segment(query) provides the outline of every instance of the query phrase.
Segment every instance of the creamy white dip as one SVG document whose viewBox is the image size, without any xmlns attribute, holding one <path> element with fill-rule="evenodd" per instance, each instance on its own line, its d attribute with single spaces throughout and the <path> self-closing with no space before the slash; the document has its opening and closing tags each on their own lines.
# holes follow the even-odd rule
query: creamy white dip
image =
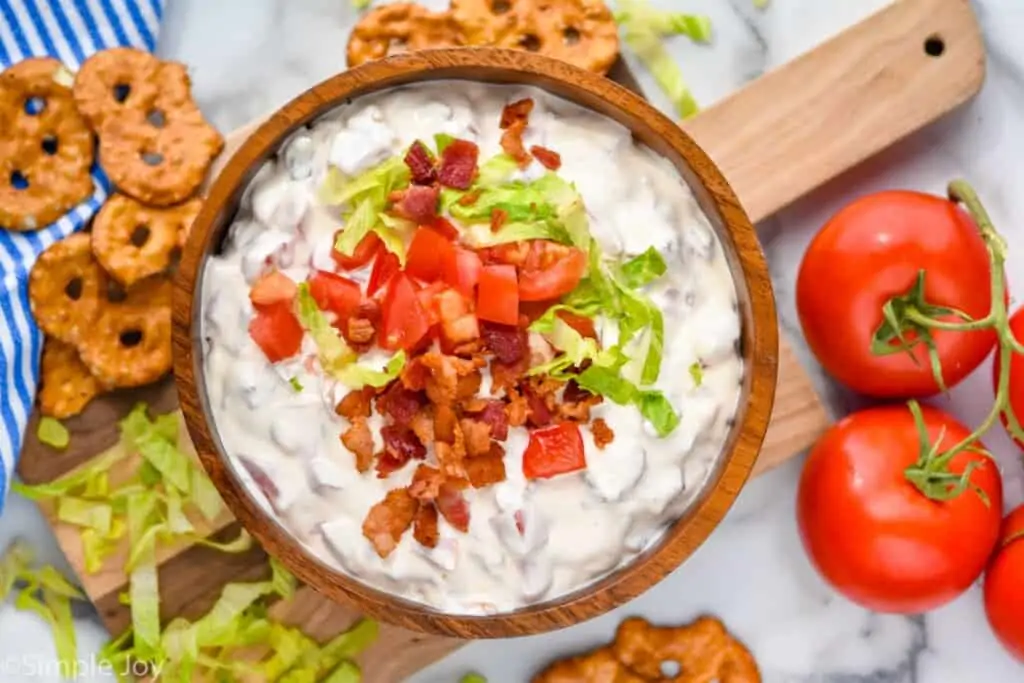
<svg viewBox="0 0 1024 683">
<path fill-rule="evenodd" d="M 248 189 L 221 253 L 207 261 L 202 292 L 205 379 L 214 426 L 232 463 L 260 503 L 320 559 L 370 585 L 452 614 L 483 614 L 508 611 L 574 591 L 631 560 L 685 511 L 720 456 L 737 408 L 744 368 L 737 351 L 740 333 L 735 287 L 719 242 L 684 181 L 667 160 L 634 143 L 628 130 L 611 120 L 533 88 L 474 84 L 458 81 L 416 85 L 359 98 L 293 135 L 275 160 L 264 165 Z M 385 479 L 355 470 L 352 454 L 338 440 L 349 424 L 333 410 L 348 389 L 300 359 L 271 364 L 246 333 L 253 310 L 248 295 L 253 282 L 274 266 L 301 283 L 315 269 L 335 271 L 330 252 L 342 220 L 315 199 L 330 164 L 350 175 L 405 151 L 411 143 L 445 133 L 478 143 L 481 162 L 500 152 L 499 118 L 505 104 L 526 97 L 535 101 L 524 141 L 559 152 L 562 162 L 558 175 L 574 183 L 585 201 L 591 232 L 608 256 L 637 255 L 653 246 L 664 256 L 669 271 L 645 291 L 664 313 L 665 349 L 657 386 L 679 412 L 681 423 L 667 438 L 659 438 L 637 409 L 606 401 L 592 410 L 614 430 L 614 442 L 598 450 L 588 429 L 583 429 L 587 469 L 545 480 L 529 481 L 522 474 L 521 457 L 530 437 L 526 427 L 511 428 L 504 444 L 507 479 L 497 485 L 464 491 L 472 513 L 468 534 L 440 522 L 440 542 L 431 550 L 407 537 L 383 560 L 360 530 L 369 509 L 392 488 L 409 485 L 417 460 Z M 247 471 L 261 470 L 276 490 L 272 506 Z M 614 344 L 617 326 L 597 321 L 602 344 Z M 369 423 L 379 452 L 383 419 L 375 413 Z M 545 172 L 538 162 L 521 171 L 526 178 Z M 366 269 L 344 275 L 360 281 L 369 276 Z M 517 512 L 525 533 L 516 531 Z"/>
</svg>

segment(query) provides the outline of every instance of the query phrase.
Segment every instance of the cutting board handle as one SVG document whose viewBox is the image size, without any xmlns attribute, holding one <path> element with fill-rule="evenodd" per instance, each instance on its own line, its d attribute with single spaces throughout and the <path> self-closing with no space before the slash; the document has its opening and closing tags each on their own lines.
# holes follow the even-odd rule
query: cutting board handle
<svg viewBox="0 0 1024 683">
<path fill-rule="evenodd" d="M 985 76 L 985 51 L 979 24 L 967 0 L 896 0 L 895 3 L 791 62 L 767 74 L 682 125 L 722 169 L 752 221 L 759 221 L 965 102 L 980 90 Z"/>
</svg>

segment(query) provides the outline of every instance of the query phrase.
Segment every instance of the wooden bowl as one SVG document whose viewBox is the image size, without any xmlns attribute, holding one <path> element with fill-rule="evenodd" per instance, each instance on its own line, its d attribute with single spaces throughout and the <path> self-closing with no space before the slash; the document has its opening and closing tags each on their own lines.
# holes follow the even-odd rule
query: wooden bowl
<svg viewBox="0 0 1024 683">
<path fill-rule="evenodd" d="M 646 591 L 678 566 L 708 537 L 732 504 L 751 472 L 769 422 L 776 384 L 778 331 L 775 306 L 768 270 L 754 230 L 727 181 L 705 153 L 678 126 L 638 96 L 607 79 L 549 59 L 518 51 L 472 48 L 406 54 L 361 66 L 326 80 L 285 105 L 258 128 L 227 163 L 214 182 L 194 226 L 174 284 L 174 355 L 176 383 L 187 426 L 202 462 L 229 508 L 265 549 L 301 579 L 334 600 L 349 604 L 377 619 L 414 630 L 466 638 L 505 637 L 539 633 L 576 624 L 613 609 Z M 379 590 L 322 563 L 262 510 L 233 472 L 212 425 L 202 375 L 199 307 L 202 272 L 207 257 L 219 245 L 238 208 L 241 194 L 263 161 L 272 156 L 289 133 L 349 99 L 399 85 L 442 79 L 534 85 L 608 117 L 631 129 L 635 138 L 670 160 L 687 181 L 722 242 L 737 287 L 742 319 L 742 344 L 745 378 L 735 423 L 714 471 L 687 511 L 656 544 L 622 568 L 568 595 L 511 612 L 489 616 L 448 615 Z"/>
</svg>

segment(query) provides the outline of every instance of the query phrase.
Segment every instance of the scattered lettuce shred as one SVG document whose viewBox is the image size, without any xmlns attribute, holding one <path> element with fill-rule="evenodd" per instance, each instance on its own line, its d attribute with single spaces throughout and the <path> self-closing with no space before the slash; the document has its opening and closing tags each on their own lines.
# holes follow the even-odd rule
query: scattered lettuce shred
<svg viewBox="0 0 1024 683">
<path fill-rule="evenodd" d="M 624 40 L 648 70 L 669 99 L 681 118 L 688 118 L 699 112 L 699 106 L 686 83 L 682 70 L 673 59 L 662 40 L 666 35 L 684 35 L 698 43 L 710 42 L 711 36 L 711 24 L 707 17 L 679 12 L 659 10 L 650 6 L 648 0 L 619 0 L 616 18 L 624 33 Z"/>
<path fill-rule="evenodd" d="M 23 539 L 14 539 L 0 556 L 0 600 L 5 600 L 15 591 L 14 605 L 16 609 L 34 612 L 48 624 L 53 634 L 60 675 L 67 680 L 75 679 L 78 675 L 77 646 L 71 604 L 71 600 L 85 600 L 85 596 L 57 570 L 51 566 L 36 566 L 34 552 Z"/>
<path fill-rule="evenodd" d="M 373 232 L 380 237 L 386 247 L 398 256 L 400 262 L 404 265 L 406 253 L 405 233 L 402 229 L 406 222 L 397 220 L 384 213 L 391 193 L 408 187 L 410 182 L 410 172 L 402 157 L 395 156 L 351 178 L 347 177 L 337 168 L 330 167 L 323 183 L 319 189 L 319 199 L 326 205 L 341 207 L 344 226 L 335 243 L 335 249 L 346 256 L 352 256 L 357 246 L 368 233 Z"/>
<path fill-rule="evenodd" d="M 695 386 L 700 387 L 703 382 L 703 367 L 699 361 L 696 361 L 690 365 L 689 370 L 690 375 Z"/>
<path fill-rule="evenodd" d="M 63 450 L 67 448 L 70 442 L 70 434 L 66 427 L 59 421 L 55 418 L 44 416 L 39 421 L 37 429 L 37 439 L 43 444 L 58 450 Z"/>
<path fill-rule="evenodd" d="M 359 11 L 364 10 L 370 7 L 372 3 L 372 0 L 351 0 L 352 5 L 355 10 Z"/>
<path fill-rule="evenodd" d="M 297 318 L 302 326 L 312 338 L 317 348 L 319 361 L 324 371 L 336 378 L 341 379 L 347 368 L 356 358 L 356 354 L 345 342 L 339 333 L 331 324 L 325 313 L 321 311 L 311 293 L 308 282 L 299 283 L 296 300 Z"/>
<path fill-rule="evenodd" d="M 407 358 L 404 351 L 400 351 L 389 359 L 382 370 L 375 369 L 363 364 L 352 364 L 346 367 L 339 376 L 339 380 L 349 388 L 358 389 L 367 386 L 378 388 L 385 386 L 397 377 L 405 366 Z"/>
<path fill-rule="evenodd" d="M 488 683 L 487 679 L 482 675 L 475 672 L 465 674 L 460 680 L 460 683 Z"/>
</svg>

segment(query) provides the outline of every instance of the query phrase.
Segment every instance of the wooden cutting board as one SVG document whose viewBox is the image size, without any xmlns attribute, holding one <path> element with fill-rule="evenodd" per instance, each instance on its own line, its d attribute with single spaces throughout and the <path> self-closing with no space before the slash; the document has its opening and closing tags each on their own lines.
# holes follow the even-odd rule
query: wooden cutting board
<svg viewBox="0 0 1024 683">
<path fill-rule="evenodd" d="M 977 92 L 983 83 L 985 55 L 979 29 L 967 0 L 900 0 L 794 61 L 766 75 L 685 123 L 684 127 L 723 169 L 753 221 L 758 221 L 961 104 Z M 117 441 L 117 420 L 141 399 L 161 413 L 178 407 L 172 380 L 98 399 L 81 415 L 66 422 L 72 434 L 70 449 L 58 454 L 36 440 L 37 414 L 31 419 L 18 474 L 29 484 L 53 480 L 83 465 Z M 161 616 L 194 618 L 210 608 L 226 582 L 259 579 L 269 574 L 264 553 L 257 548 L 240 555 L 223 554 L 197 545 L 163 549 L 160 559 Z M 772 421 L 754 474 L 762 473 L 809 447 L 830 421 L 808 378 L 784 340 L 780 347 L 778 385 Z M 384 625 L 379 643 L 360 658 L 366 683 L 395 683 L 459 647 L 464 641 L 417 634 Z M 78 531 L 55 521 L 49 505 L 42 505 L 60 544 L 111 633 L 120 633 L 129 622 L 129 613 L 117 598 L 126 586 L 122 557 L 112 557 L 98 574 L 85 574 Z M 287 623 L 303 626 L 309 634 L 323 640 L 347 628 L 359 616 L 303 587 L 292 600 L 276 604 L 271 611 Z M 235 537 L 239 525 L 227 514 L 207 529 L 218 541 Z M 621 60 L 609 77 L 639 92 L 635 80 Z M 230 156 L 252 128 L 230 134 L 222 161 Z"/>
</svg>

